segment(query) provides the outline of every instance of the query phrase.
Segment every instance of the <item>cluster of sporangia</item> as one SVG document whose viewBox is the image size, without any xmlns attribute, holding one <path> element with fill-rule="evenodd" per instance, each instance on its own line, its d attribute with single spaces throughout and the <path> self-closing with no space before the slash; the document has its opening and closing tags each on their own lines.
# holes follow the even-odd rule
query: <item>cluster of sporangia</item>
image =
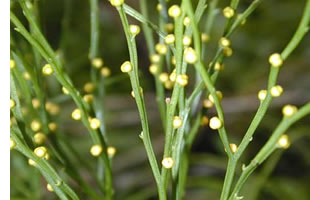
<svg viewBox="0 0 310 200">
<path fill-rule="evenodd" d="M 160 43 L 155 46 L 157 53 L 150 57 L 151 63 L 149 71 L 161 81 L 167 89 L 171 89 L 175 83 L 185 87 L 188 83 L 188 76 L 185 74 L 176 75 L 176 71 L 174 69 L 171 74 L 164 72 L 158 74 L 160 56 L 165 55 L 168 51 L 168 46 L 174 44 L 175 40 L 174 34 L 168 34 L 164 39 L 165 44 Z M 197 62 L 197 55 L 194 49 L 190 47 L 192 40 L 190 36 L 184 36 L 183 40 L 184 50 L 184 58 L 187 63 L 194 64 Z M 33 139 L 35 143 L 39 145 L 43 144 L 46 139 L 46 135 L 40 132 L 41 127 L 41 123 L 35 119 L 31 124 L 31 129 L 36 133 Z M 259 91 L 258 98 L 260 101 L 264 101 L 269 91 L 272 97 L 278 97 L 283 93 L 283 89 L 279 84 L 270 89 L 270 91 L 264 90 Z M 209 125 L 211 129 L 215 130 L 220 129 L 223 125 L 221 120 L 217 117 L 213 117 L 210 119 L 206 116 L 202 116 L 201 125 Z M 96 58 L 92 60 L 92 64 L 95 68 L 99 69 L 103 77 L 108 77 L 111 73 L 109 68 L 103 66 L 103 60 L 100 58 Z M 91 94 L 95 88 L 92 83 L 86 83 L 83 90 L 87 93 L 83 98 L 85 102 L 90 103 L 93 101 L 93 95 Z M 230 46 L 231 41 L 224 37 L 219 40 L 219 43 L 223 49 L 226 56 L 232 55 L 232 50 Z M 283 61 L 280 54 L 276 53 L 269 56 L 269 63 L 274 67 L 280 67 L 283 63 Z M 34 152 L 39 158 L 48 159 L 50 156 L 45 146 L 40 146 L 35 149 Z M 284 117 L 290 117 L 297 112 L 297 107 L 292 105 L 285 105 L 282 110 Z M 169 8 L 168 13 L 171 18 L 178 18 L 181 14 L 181 9 L 178 5 L 174 5 Z M 278 141 L 277 146 L 280 148 L 288 148 L 290 145 L 290 141 L 287 135 L 283 134 Z M 51 114 L 57 114 L 59 111 L 59 106 L 48 101 L 45 106 L 46 110 Z M 122 73 L 129 73 L 133 71 L 133 67 L 130 61 L 126 61 L 120 66 Z M 96 144 L 91 147 L 90 152 L 93 156 L 99 156 L 103 150 L 101 145 Z M 100 120 L 96 118 L 89 118 L 89 124 L 91 128 L 95 130 L 100 127 Z M 162 165 L 166 168 L 172 168 L 174 164 L 174 160 L 170 157 L 162 159 Z M 203 102 L 203 106 L 206 108 L 212 108 L 214 104 L 214 98 L 210 95 Z M 181 128 L 183 121 L 179 116 L 175 116 L 172 122 L 175 129 Z M 226 18 L 230 18 L 234 16 L 234 9 L 227 7 L 223 10 L 223 14 Z M 140 31 L 140 27 L 136 25 L 129 25 L 130 33 L 134 36 L 138 35 Z M 53 69 L 48 63 L 42 69 L 42 73 L 45 75 L 49 75 L 53 74 Z M 79 109 L 75 109 L 72 113 L 72 118 L 75 120 L 81 120 L 81 112 Z M 110 0 L 111 4 L 116 7 L 122 6 L 125 0 Z M 113 156 L 117 150 L 113 147 L 108 147 L 107 151 L 109 156 Z M 211 38 L 203 32 L 201 36 L 202 42 L 206 42 Z M 171 33 L 173 30 L 173 24 L 166 24 L 166 31 Z M 219 63 L 215 63 L 214 68 L 216 70 L 222 70 L 224 66 Z M 51 131 L 55 131 L 58 126 L 54 123 L 50 123 L 49 127 Z M 33 99 L 33 107 L 37 108 L 41 105 L 37 99 Z M 15 141 L 10 137 L 10 149 L 14 149 L 16 145 Z M 236 152 L 238 148 L 236 144 L 230 144 L 232 152 Z M 185 17 L 183 22 L 184 26 L 188 26 L 190 22 L 189 18 Z M 11 98 L 10 103 L 11 110 L 15 106 L 15 102 Z M 30 75 L 25 71 L 24 76 L 26 80 L 30 80 Z M 216 91 L 219 100 L 222 100 L 222 92 Z M 11 69 L 15 67 L 15 63 L 12 59 L 10 65 Z M 69 94 L 68 90 L 63 87 L 62 90 L 64 94 Z M 29 165 L 36 165 L 35 161 L 29 160 Z M 163 8 L 158 3 L 157 10 L 159 11 Z M 172 57 L 172 63 L 174 66 L 176 62 L 174 57 Z M 49 184 L 47 187 L 50 192 L 52 188 Z M 134 98 L 134 92 L 130 93 Z"/>
</svg>

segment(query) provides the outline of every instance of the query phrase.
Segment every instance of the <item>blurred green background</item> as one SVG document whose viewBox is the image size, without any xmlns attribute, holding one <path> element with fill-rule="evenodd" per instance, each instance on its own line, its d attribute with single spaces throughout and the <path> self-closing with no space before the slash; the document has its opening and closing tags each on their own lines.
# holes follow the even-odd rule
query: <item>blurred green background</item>
<svg viewBox="0 0 310 200">
<path fill-rule="evenodd" d="M 221 72 L 216 85 L 224 94 L 223 104 L 229 137 L 232 142 L 239 144 L 259 104 L 256 95 L 259 90 L 266 87 L 269 70 L 268 57 L 271 53 L 281 51 L 290 39 L 296 29 L 302 14 L 305 1 L 276 0 L 270 1 L 265 0 L 249 18 L 244 26 L 239 27 L 232 37 L 233 56 L 225 59 L 225 70 Z M 120 72 L 119 67 L 128 57 L 127 45 L 117 11 L 106 1 L 100 1 L 100 54 L 106 65 L 112 70 L 112 76 L 106 79 L 105 116 L 109 143 L 118 149 L 113 162 L 113 170 L 116 199 L 156 199 L 156 188 L 142 142 L 138 136 L 141 129 L 135 102 L 130 95 L 131 89 L 128 77 Z M 279 150 L 261 167 L 249 179 L 241 194 L 248 200 L 255 199 L 310 200 L 310 129 L 310 118 L 306 117 L 287 131 L 292 139 L 292 146 L 284 152 Z M 90 81 L 90 63 L 88 57 L 90 32 L 89 2 L 85 0 L 39 0 L 40 24 L 43 32 L 54 49 L 64 58 L 65 68 L 77 88 L 82 91 L 85 83 Z M 278 83 L 283 86 L 285 92 L 281 98 L 275 99 L 266 116 L 256 132 L 248 150 L 241 160 L 247 164 L 268 138 L 281 119 L 281 107 L 286 104 L 302 105 L 310 99 L 310 38 L 309 32 L 302 42 L 285 63 L 280 73 Z M 201 127 L 192 151 L 186 199 L 196 200 L 209 199 L 219 199 L 227 162 L 217 133 L 206 127 Z M 59 132 L 67 137 L 82 159 L 89 163 L 95 170 L 96 164 L 95 158 L 91 157 L 88 150 L 91 144 L 89 136 L 82 123 L 71 120 L 71 112 L 76 107 L 70 98 L 62 95 L 60 86 L 53 77 L 48 77 L 43 87 L 47 91 L 49 99 L 59 103 L 61 107 L 60 115 L 54 119 L 59 125 Z M 36 170 L 28 165 L 26 159 L 16 152 L 11 152 L 11 199 L 57 199 L 56 195 L 46 192 L 44 181 Z M 148 71 L 149 63 L 147 50 L 143 34 L 138 34 L 137 43 L 139 55 L 139 66 L 142 73 L 140 77 L 144 89 L 153 145 L 159 161 L 162 155 L 164 136 L 155 99 L 155 89 L 153 77 Z M 228 5 L 230 1 L 219 1 L 219 13 L 216 17 L 206 55 L 208 62 L 214 56 L 218 41 L 223 31 L 225 20 L 220 10 Z M 151 22 L 159 23 L 156 9 L 157 0 L 149 1 L 148 5 Z M 29 45 L 12 29 L 11 33 L 26 57 Z M 242 12 L 253 1 L 245 0 L 240 2 L 238 12 Z M 126 3 L 139 11 L 138 1 L 127 0 Z M 18 5 L 13 5 L 13 10 L 24 21 Z M 80 173 L 88 180 L 89 172 L 81 167 Z M 131 23 L 140 24 L 135 19 L 130 18 Z M 204 26 L 205 14 L 200 25 Z M 170 1 L 168 5 L 172 4 L 179 1 Z M 189 93 L 193 88 L 187 87 Z M 89 184 L 94 184 L 90 178 Z M 169 90 L 165 95 L 170 96 Z"/>
</svg>

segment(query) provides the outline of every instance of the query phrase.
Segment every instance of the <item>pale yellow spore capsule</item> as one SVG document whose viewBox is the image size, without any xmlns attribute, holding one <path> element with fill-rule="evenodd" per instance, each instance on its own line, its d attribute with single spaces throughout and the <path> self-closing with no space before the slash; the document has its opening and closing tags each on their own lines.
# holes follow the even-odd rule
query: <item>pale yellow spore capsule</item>
<svg viewBox="0 0 310 200">
<path fill-rule="evenodd" d="M 60 109 L 58 105 L 51 102 L 47 102 L 45 105 L 46 110 L 52 115 L 57 115 L 59 113 Z"/>
<path fill-rule="evenodd" d="M 41 128 L 41 123 L 39 121 L 35 120 L 34 119 L 31 123 L 31 129 L 35 132 L 39 131 Z"/>
<path fill-rule="evenodd" d="M 228 57 L 232 56 L 233 52 L 233 50 L 229 47 L 225 47 L 223 50 L 224 55 Z"/>
<path fill-rule="evenodd" d="M 95 145 L 93 145 L 90 150 L 91 155 L 95 157 L 96 157 L 100 156 L 103 150 L 102 146 L 97 144 Z"/>
<path fill-rule="evenodd" d="M 34 136 L 34 143 L 38 144 L 39 145 L 43 144 L 46 140 L 46 138 L 45 134 L 44 134 L 40 132 L 38 134 L 37 132 Z"/>
<path fill-rule="evenodd" d="M 11 69 L 15 68 L 16 64 L 16 62 L 15 61 L 11 59 L 10 62 L 10 69 Z"/>
<path fill-rule="evenodd" d="M 10 109 L 14 108 L 16 104 L 14 100 L 12 99 L 10 99 Z"/>
<path fill-rule="evenodd" d="M 183 25 L 186 26 L 188 26 L 190 23 L 190 18 L 189 17 L 185 17 L 183 21 Z"/>
<path fill-rule="evenodd" d="M 177 76 L 176 81 L 178 84 L 184 87 L 185 86 L 188 84 L 188 76 L 185 74 L 181 74 Z"/>
<path fill-rule="evenodd" d="M 213 104 L 209 99 L 205 99 L 203 102 L 203 107 L 206 108 L 212 108 L 214 106 L 214 102 Z"/>
<path fill-rule="evenodd" d="M 180 16 L 181 14 L 181 8 L 177 5 L 172 5 L 168 10 L 168 15 L 173 18 L 176 18 Z"/>
<path fill-rule="evenodd" d="M 103 67 L 100 72 L 103 77 L 109 77 L 111 74 L 111 70 L 107 67 Z"/>
<path fill-rule="evenodd" d="M 210 36 L 208 34 L 204 33 L 202 33 L 201 36 L 201 41 L 204 43 L 208 42 L 210 40 Z"/>
<path fill-rule="evenodd" d="M 50 153 L 49 155 L 48 151 L 44 157 L 45 160 L 49 160 L 50 158 Z"/>
<path fill-rule="evenodd" d="M 159 13 L 162 9 L 162 6 L 159 2 L 156 7 L 156 8 Z"/>
<path fill-rule="evenodd" d="M 56 123 L 54 122 L 50 122 L 48 125 L 49 129 L 51 132 L 55 132 L 56 131 L 58 127 Z"/>
<path fill-rule="evenodd" d="M 69 95 L 69 91 L 64 87 L 62 87 L 62 92 L 67 95 Z"/>
<path fill-rule="evenodd" d="M 14 149 L 16 146 L 16 145 L 15 141 L 11 138 L 10 139 L 10 150 Z"/>
<path fill-rule="evenodd" d="M 124 73 L 128 73 L 132 71 L 133 70 L 133 66 L 132 65 L 129 61 L 125 61 L 121 66 L 122 67 L 120 67 L 122 72 Z"/>
<path fill-rule="evenodd" d="M 49 192 L 54 192 L 54 191 L 53 187 L 49 184 L 48 183 L 46 187 Z"/>
<path fill-rule="evenodd" d="M 174 116 L 173 121 L 173 127 L 176 129 L 181 127 L 183 123 L 182 119 L 178 116 Z"/>
<path fill-rule="evenodd" d="M 131 93 L 131 95 L 134 99 L 135 98 L 135 94 L 133 90 Z M 143 89 L 144 88 L 140 87 L 140 94 L 143 94 Z"/>
<path fill-rule="evenodd" d="M 169 45 L 174 43 L 175 42 L 175 38 L 174 34 L 168 34 L 164 39 L 165 43 Z"/>
<path fill-rule="evenodd" d="M 93 58 L 91 61 L 92 66 L 98 69 L 102 67 L 104 63 L 103 59 L 101 58 Z"/>
<path fill-rule="evenodd" d="M 184 46 L 190 46 L 192 42 L 192 41 L 191 37 L 187 36 L 184 36 L 182 41 Z"/>
<path fill-rule="evenodd" d="M 47 75 L 48 76 L 52 74 L 53 74 L 53 70 L 50 64 L 47 64 L 43 66 L 42 71 L 43 75 Z"/>
<path fill-rule="evenodd" d="M 170 157 L 166 157 L 168 158 L 164 158 L 162 161 L 162 164 L 164 168 L 169 169 L 173 167 L 174 163 L 173 159 Z"/>
<path fill-rule="evenodd" d="M 40 103 L 39 99 L 35 98 L 33 99 L 32 100 L 32 104 L 34 108 L 39 108 L 40 107 Z"/>
<path fill-rule="evenodd" d="M 116 153 L 116 148 L 112 146 L 109 146 L 107 149 L 107 153 L 109 156 L 110 157 L 114 157 L 114 156 Z"/>
<path fill-rule="evenodd" d="M 203 116 L 201 119 L 200 125 L 205 126 L 207 126 L 209 123 L 209 118 L 207 116 Z"/>
<path fill-rule="evenodd" d="M 122 6 L 124 4 L 124 0 L 110 0 L 110 2 L 112 6 L 117 7 Z"/>
<path fill-rule="evenodd" d="M 175 82 L 177 77 L 176 76 L 176 70 L 175 68 L 169 76 L 170 81 Z"/>
<path fill-rule="evenodd" d="M 154 75 L 157 74 L 158 70 L 158 68 L 159 68 L 157 64 L 151 64 L 149 68 L 150 73 Z"/>
<path fill-rule="evenodd" d="M 83 96 L 83 100 L 87 103 L 92 103 L 94 98 L 95 97 L 91 94 L 87 94 Z"/>
<path fill-rule="evenodd" d="M 164 82 L 164 87 L 169 90 L 171 90 L 173 87 L 174 86 L 174 82 L 173 82 L 169 80 L 168 80 Z"/>
<path fill-rule="evenodd" d="M 74 120 L 80 120 L 81 118 L 81 113 L 80 109 L 77 109 L 73 110 L 73 111 L 71 115 Z"/>
<path fill-rule="evenodd" d="M 197 56 L 197 55 L 194 49 L 190 47 L 188 49 L 187 47 L 184 51 L 184 54 L 185 60 L 187 63 L 192 64 L 196 63 L 198 59 Z"/>
<path fill-rule="evenodd" d="M 219 62 L 216 62 L 214 66 L 214 70 L 219 71 L 225 70 L 224 69 L 224 64 L 220 64 Z"/>
<path fill-rule="evenodd" d="M 89 123 L 90 123 L 90 127 L 94 130 L 98 129 L 99 128 L 101 124 L 99 119 L 95 118 L 92 118 Z"/>
<path fill-rule="evenodd" d="M 36 162 L 31 159 L 28 159 L 28 164 L 31 166 L 36 166 L 37 165 Z"/>
<path fill-rule="evenodd" d="M 233 154 L 234 153 L 237 151 L 238 147 L 236 144 L 232 143 L 231 145 L 230 143 L 230 148 Z"/>
<path fill-rule="evenodd" d="M 47 151 L 46 147 L 42 146 L 35 148 L 34 152 L 36 156 L 38 156 L 40 158 L 44 158 L 47 152 Z"/>
<path fill-rule="evenodd" d="M 30 80 L 31 78 L 29 73 L 28 72 L 24 72 L 23 75 L 24 79 L 26 80 Z"/>
<path fill-rule="evenodd" d="M 283 94 L 283 88 L 279 85 L 275 85 L 277 86 L 273 86 L 270 90 L 270 92 L 273 97 L 277 97 L 281 96 L 282 92 Z"/>
<path fill-rule="evenodd" d="M 221 101 L 223 97 L 223 95 L 221 91 L 216 91 L 216 94 L 219 101 Z M 214 99 L 212 95 L 210 94 L 209 93 L 208 99 L 213 103 L 214 103 Z"/>
<path fill-rule="evenodd" d="M 159 80 L 164 83 L 165 82 L 169 79 L 168 73 L 164 72 L 162 72 L 159 76 Z"/>
<path fill-rule="evenodd" d="M 154 54 L 150 56 L 150 58 L 151 62 L 156 64 L 160 62 L 160 55 L 158 54 Z"/>
<path fill-rule="evenodd" d="M 155 45 L 155 49 L 159 54 L 164 55 L 167 53 L 168 49 L 166 45 L 164 44 L 159 43 Z"/>
<path fill-rule="evenodd" d="M 271 55 L 270 55 L 269 59 L 269 63 L 274 67 L 278 67 L 282 66 L 283 62 L 283 60 L 280 54 L 279 53 L 275 53 Z"/>
<path fill-rule="evenodd" d="M 267 90 L 260 90 L 258 93 L 258 99 L 261 101 L 265 100 L 265 99 L 267 95 Z"/>
<path fill-rule="evenodd" d="M 176 65 L 176 60 L 175 56 L 172 56 L 171 59 L 171 63 L 174 65 Z"/>
<path fill-rule="evenodd" d="M 92 93 L 95 89 L 95 85 L 93 83 L 89 82 L 85 84 L 83 89 L 85 89 L 83 90 L 87 93 Z"/>
<path fill-rule="evenodd" d="M 226 39 L 228 38 L 223 37 L 219 40 L 219 44 L 223 47 L 229 47 L 231 43 L 230 40 Z"/>
<path fill-rule="evenodd" d="M 288 104 L 289 105 L 285 105 L 282 109 L 282 112 L 285 118 L 286 117 L 290 117 L 294 115 L 297 111 L 298 110 L 296 106 Z"/>
<path fill-rule="evenodd" d="M 129 27 L 130 33 L 134 36 L 138 35 L 140 32 L 140 27 L 137 25 L 130 25 Z"/>
<path fill-rule="evenodd" d="M 167 33 L 169 33 L 173 32 L 174 28 L 174 25 L 172 23 L 168 23 L 166 24 L 165 24 L 164 28 Z"/>
<path fill-rule="evenodd" d="M 277 143 L 277 146 L 280 148 L 287 149 L 290 145 L 291 144 L 290 141 L 289 136 L 285 134 L 283 134 L 279 139 Z"/>
<path fill-rule="evenodd" d="M 216 130 L 222 127 L 222 121 L 217 117 L 212 117 L 210 120 L 209 125 L 211 129 Z"/>
<path fill-rule="evenodd" d="M 234 10 L 233 8 L 232 10 L 232 8 L 228 6 L 229 7 L 225 7 L 223 10 L 223 14 L 225 18 L 229 18 L 228 19 L 233 17 L 235 13 Z"/>
</svg>

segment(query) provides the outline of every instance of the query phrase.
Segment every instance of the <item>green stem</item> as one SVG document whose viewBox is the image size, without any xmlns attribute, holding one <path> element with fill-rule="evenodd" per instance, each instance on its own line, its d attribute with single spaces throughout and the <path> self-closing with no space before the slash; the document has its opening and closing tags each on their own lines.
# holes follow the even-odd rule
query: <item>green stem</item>
<svg viewBox="0 0 310 200">
<path fill-rule="evenodd" d="M 158 166 L 150 138 L 148 123 L 145 105 L 143 95 L 140 90 L 140 87 L 138 75 L 138 69 L 137 50 L 135 40 L 129 30 L 129 26 L 128 22 L 123 6 L 117 7 L 126 37 L 127 41 L 130 58 L 131 63 L 133 66 L 133 71 L 129 73 L 131 84 L 134 92 L 135 98 L 139 113 L 142 125 L 142 138 L 152 170 L 154 175 L 158 190 L 159 200 L 166 200 L 166 196 L 164 187 L 163 187 Z"/>
</svg>

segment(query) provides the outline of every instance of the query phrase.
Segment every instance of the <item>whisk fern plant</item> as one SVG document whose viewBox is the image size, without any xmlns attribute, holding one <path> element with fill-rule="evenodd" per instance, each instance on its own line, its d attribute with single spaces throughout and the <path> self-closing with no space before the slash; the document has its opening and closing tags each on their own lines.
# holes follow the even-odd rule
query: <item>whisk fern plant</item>
<svg viewBox="0 0 310 200">
<path fill-rule="evenodd" d="M 158 23 L 154 23 L 149 14 L 151 2 L 144 0 L 139 0 L 140 12 L 131 7 L 123 0 L 110 0 L 108 9 L 116 9 L 118 14 L 127 43 L 129 59 L 123 59 L 121 65 L 113 68 L 106 67 L 104 61 L 100 56 L 100 27 L 106 24 L 100 24 L 100 9 L 98 0 L 89 0 L 90 16 L 90 40 L 88 56 L 89 60 L 91 82 L 86 84 L 82 92 L 76 87 L 66 68 L 66 57 L 60 53 L 61 48 L 55 51 L 43 33 L 40 25 L 39 2 L 35 0 L 11 1 L 10 21 L 12 26 L 23 38 L 14 33 L 11 38 L 10 83 L 10 114 L 11 120 L 10 147 L 11 151 L 18 150 L 27 160 L 31 168 L 36 168 L 46 180 L 48 191 L 55 192 L 60 199 L 104 199 L 111 200 L 117 198 L 118 191 L 113 180 L 113 160 L 116 150 L 109 139 L 110 135 L 106 126 L 106 110 L 104 102 L 106 97 L 106 83 L 115 69 L 129 77 L 133 96 L 139 114 L 141 129 L 137 134 L 142 140 L 158 192 L 158 200 L 172 199 L 181 200 L 185 195 L 192 147 L 201 125 L 207 125 L 218 133 L 218 138 L 227 157 L 227 165 L 220 196 L 220 200 L 229 200 L 242 199 L 241 189 L 255 169 L 260 165 L 279 148 L 286 149 L 290 144 L 290 137 L 285 133 L 295 122 L 310 114 L 310 103 L 298 107 L 288 104 L 283 107 L 283 118 L 264 144 L 253 157 L 250 163 L 241 163 L 240 158 L 245 153 L 250 142 L 255 142 L 253 138 L 273 99 L 281 96 L 283 89 L 277 82 L 279 72 L 290 55 L 308 32 L 310 19 L 310 0 L 306 0 L 302 17 L 294 34 L 282 51 L 278 49 L 266 59 L 266 67 L 269 60 L 270 68 L 267 88 L 258 92 L 259 106 L 247 130 L 239 142 L 233 143 L 225 119 L 222 103 L 223 94 L 215 84 L 223 68 L 226 58 L 232 56 L 234 40 L 230 37 L 251 15 L 263 0 L 253 0 L 248 7 L 239 13 L 239 0 L 233 0 L 221 10 L 226 22 L 213 59 L 207 60 L 205 54 L 208 50 L 207 42 L 212 38 L 211 31 L 214 27 L 215 17 L 219 12 L 218 0 L 200 0 L 195 4 L 189 0 L 182 0 L 175 4 L 163 0 L 159 0 L 156 8 L 158 12 Z M 85 161 L 74 149 L 75 144 L 68 137 L 57 130 L 58 125 L 65 126 L 57 116 L 61 110 L 56 101 L 52 101 L 42 86 L 50 76 L 55 77 L 63 93 L 70 96 L 76 105 L 71 114 L 73 119 L 82 122 L 90 136 L 92 143 L 86 151 L 97 160 L 96 168 Z M 139 55 L 136 39 L 142 33 L 144 37 L 150 63 L 149 70 L 154 78 L 156 101 L 163 131 L 164 142 L 162 155 L 157 155 L 154 150 L 151 135 L 153 134 L 148 117 L 147 104 L 144 93 Z M 76 165 L 76 161 L 90 173 L 91 179 L 96 182 L 91 185 L 81 174 Z M 20 8 L 26 19 L 26 23 L 22 23 L 16 8 Z M 33 60 L 25 59 L 25 49 L 30 49 Z M 207 111 L 214 106 L 216 112 L 207 116 Z M 134 24 L 128 21 L 129 16 L 134 19 Z M 242 172 L 238 172 L 239 164 Z M 200 20 L 206 16 L 206 21 Z"/>
</svg>

